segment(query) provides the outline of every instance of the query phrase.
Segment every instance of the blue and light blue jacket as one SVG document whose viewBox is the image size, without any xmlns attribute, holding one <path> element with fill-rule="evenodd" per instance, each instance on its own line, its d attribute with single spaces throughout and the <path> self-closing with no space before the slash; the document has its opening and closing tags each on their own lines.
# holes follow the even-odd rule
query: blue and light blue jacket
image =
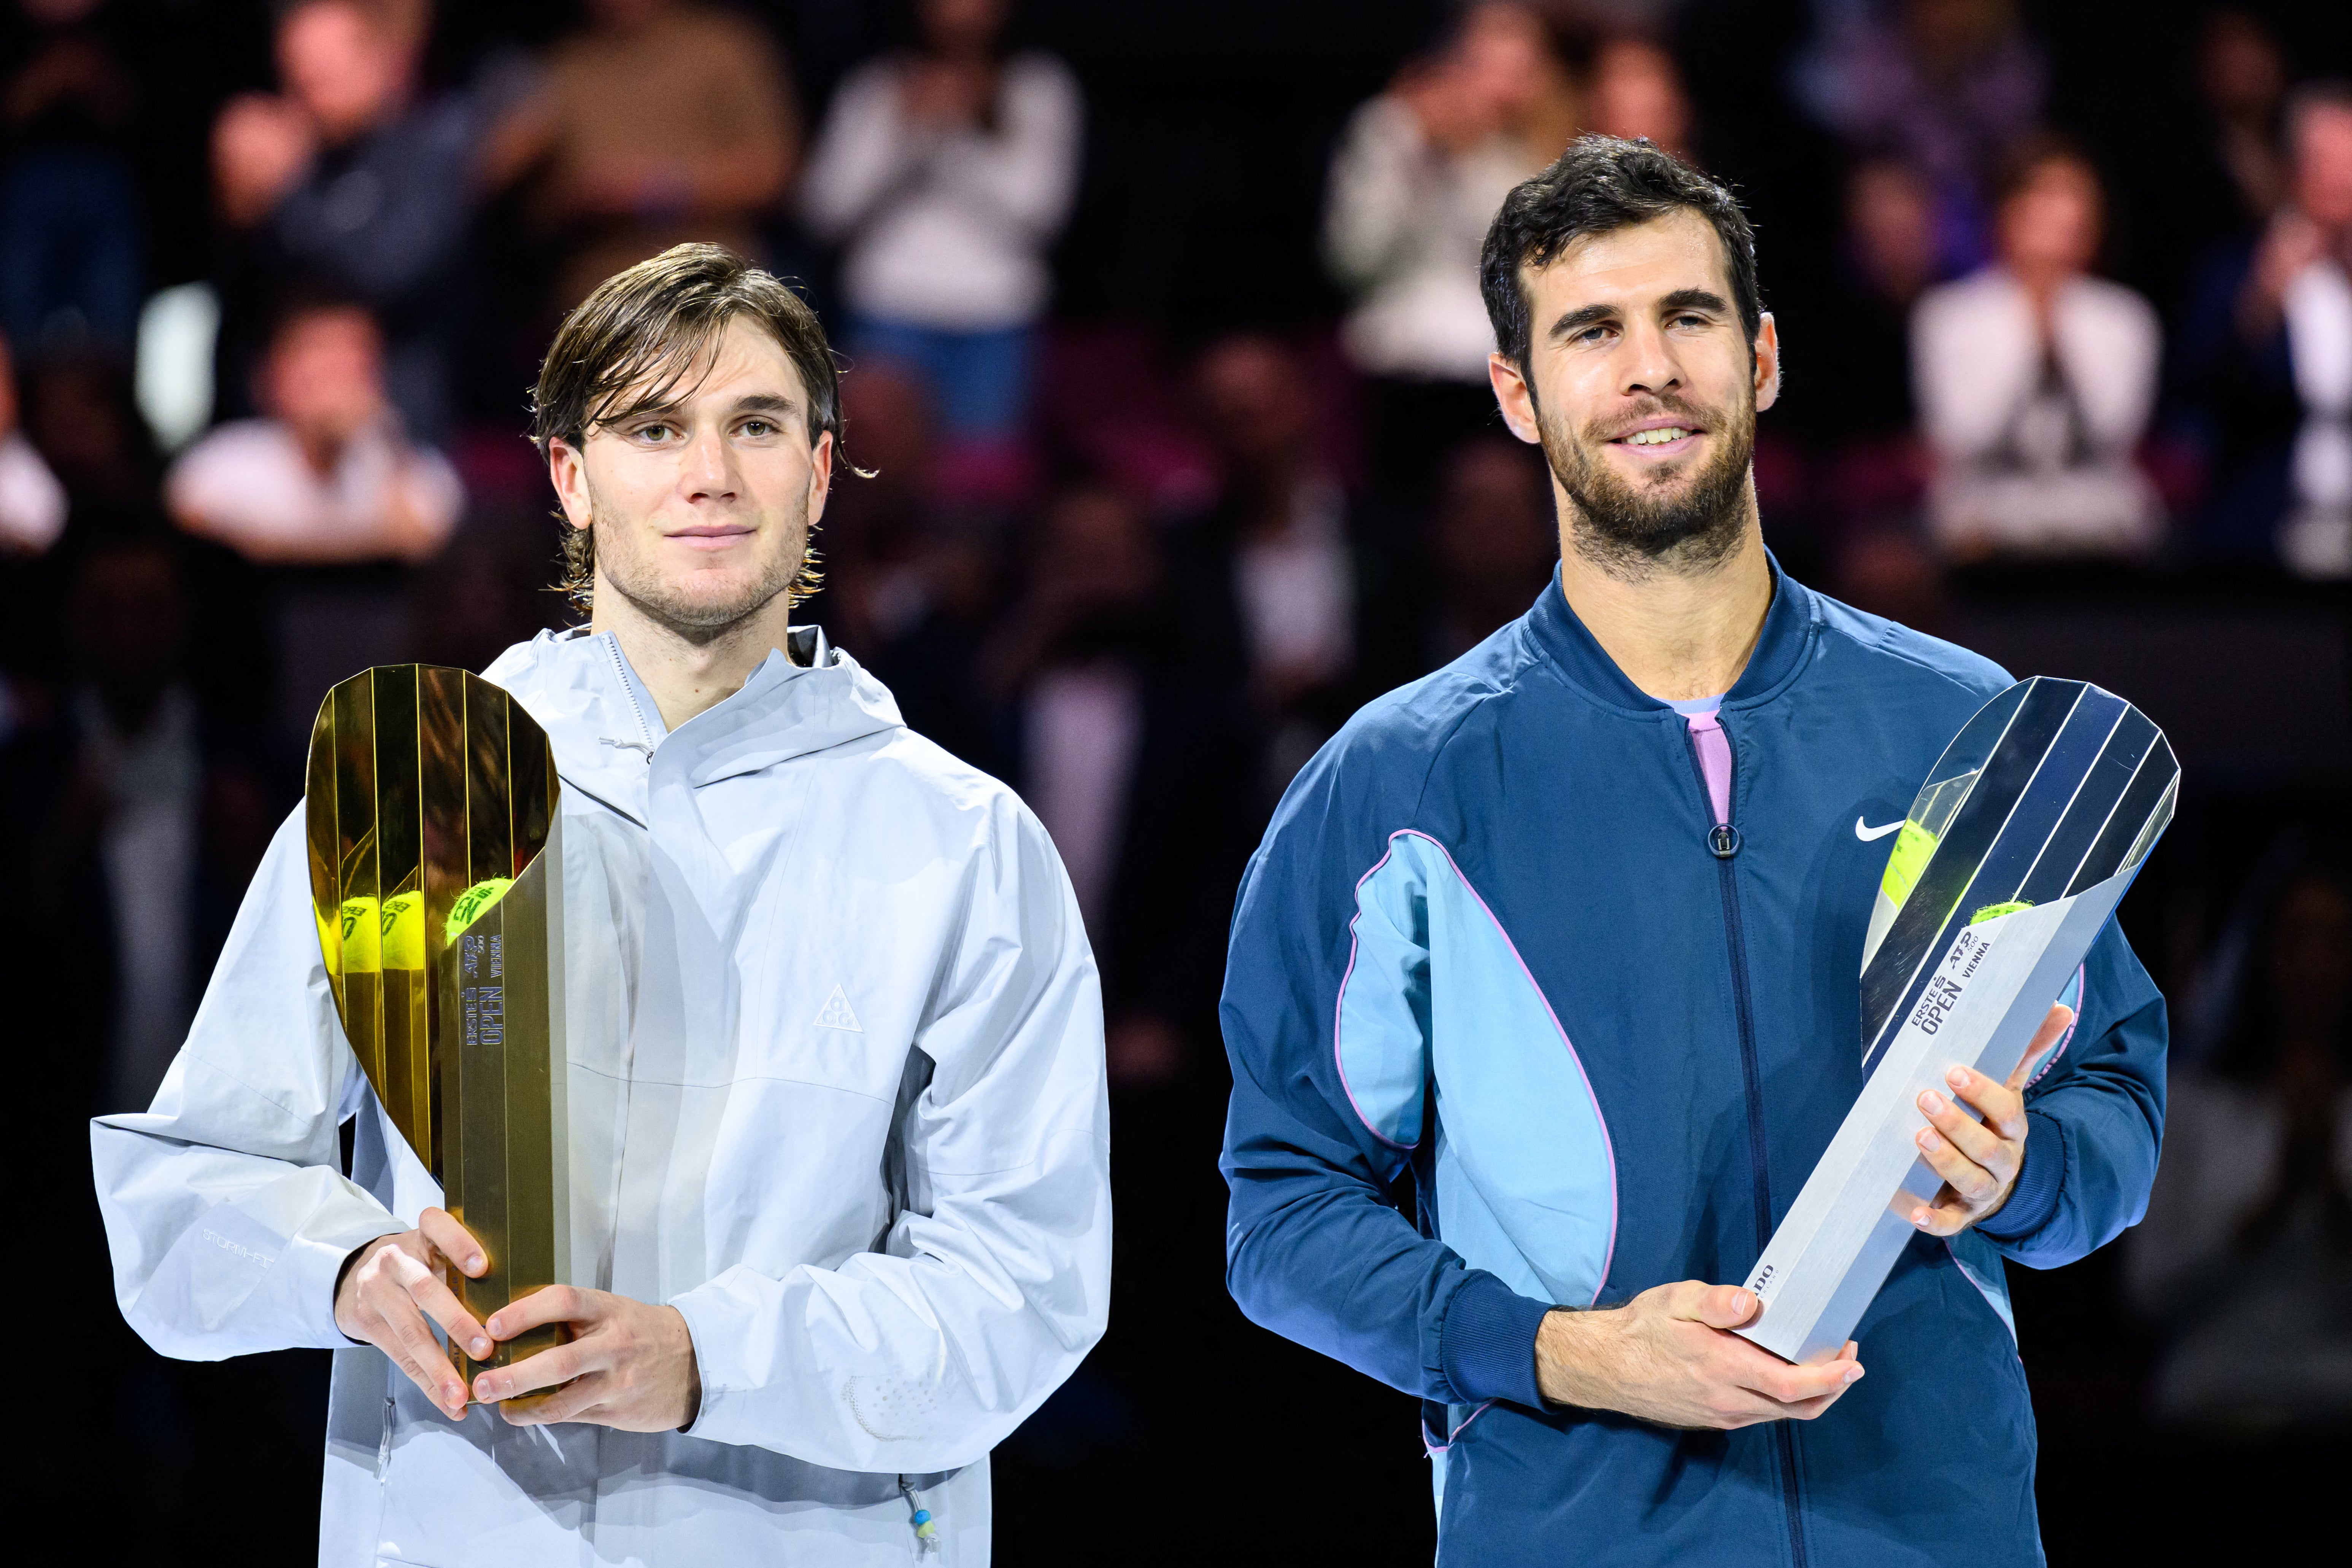
<svg viewBox="0 0 2352 1568">
<path fill-rule="evenodd" d="M 2041 1561 L 2032 1486 L 2036 1439 L 2000 1259 L 2048 1268 L 2083 1257 L 2141 1217 L 2156 1163 L 2163 1113 L 2164 1004 L 2116 928 L 2103 932 L 2066 999 L 2080 1005 L 2067 1045 L 2029 1092 L 2028 1157 L 2009 1203 L 1953 1243 L 1915 1237 L 1856 1333 L 1869 1374 L 1818 1421 L 1692 1433 L 1541 1402 L 1531 1349 L 1540 1317 L 1554 1305 L 1610 1307 L 1667 1281 L 1742 1281 L 1863 1086 L 1857 970 L 1887 842 L 1864 829 L 1899 821 L 1944 745 L 2008 677 L 1986 659 L 1817 595 L 1777 570 L 1775 596 L 1752 658 L 1718 713 L 1732 749 L 1731 837 L 1717 833 L 1687 720 L 1632 686 L 1550 586 L 1530 612 L 1442 671 L 1368 705 L 1293 783 L 1249 868 L 1236 908 L 1222 1012 L 1234 1081 L 1223 1166 L 1231 1187 L 1228 1285 L 1252 1320 L 1422 1398 L 1440 1497 L 1440 1563 L 1772 1563 L 1796 1567 Z"/>
</svg>

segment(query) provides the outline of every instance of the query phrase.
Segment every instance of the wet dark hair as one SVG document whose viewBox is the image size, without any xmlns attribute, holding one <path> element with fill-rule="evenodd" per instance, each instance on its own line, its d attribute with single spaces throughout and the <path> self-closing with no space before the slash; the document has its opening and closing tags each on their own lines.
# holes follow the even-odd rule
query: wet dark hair
<svg viewBox="0 0 2352 1568">
<path fill-rule="evenodd" d="M 783 282 L 721 245 L 692 243 L 677 246 L 606 279 L 563 320 L 548 352 L 533 393 L 530 438 L 543 458 L 557 439 L 578 450 L 593 429 L 667 404 L 707 371 L 726 325 L 739 317 L 751 318 L 772 336 L 792 363 L 805 393 L 807 436 L 813 447 L 826 433 L 840 440 L 839 368 L 814 310 Z M 584 612 L 592 603 L 594 560 L 593 532 L 567 526 L 562 535 L 565 574 L 558 588 Z M 815 591 L 818 581 L 812 552 L 787 593 L 795 604 Z"/>
<path fill-rule="evenodd" d="M 1587 134 L 1575 140 L 1549 167 L 1509 192 L 1486 233 L 1481 262 L 1481 289 L 1499 352 L 1528 374 L 1533 313 L 1521 269 L 1549 264 L 1579 238 L 1647 223 L 1685 208 L 1696 211 L 1713 226 L 1724 247 L 1733 300 L 1751 345 L 1760 327 L 1762 313 L 1752 227 L 1727 187 L 1644 139 L 1633 141 Z"/>
</svg>

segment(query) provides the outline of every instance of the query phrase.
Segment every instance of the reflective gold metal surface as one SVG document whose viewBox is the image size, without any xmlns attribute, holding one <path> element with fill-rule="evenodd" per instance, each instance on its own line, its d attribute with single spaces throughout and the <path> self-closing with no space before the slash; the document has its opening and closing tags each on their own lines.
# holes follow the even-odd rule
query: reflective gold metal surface
<svg viewBox="0 0 2352 1568">
<path fill-rule="evenodd" d="M 468 673 L 433 665 L 375 668 L 335 687 L 320 708 L 311 741 L 306 798 L 310 872 L 322 953 L 345 1034 L 395 1130 L 442 1185 L 445 1206 L 481 1241 L 491 1267 L 480 1280 L 448 1272 L 449 1282 L 478 1319 L 542 1286 L 569 1279 L 568 1146 L 564 1125 L 560 786 L 544 731 L 502 689 Z M 503 1365 L 560 1342 L 561 1330 L 544 1329 L 501 1344 L 485 1364 Z M 457 1368 L 470 1382 L 474 1364 L 458 1353 Z"/>
</svg>

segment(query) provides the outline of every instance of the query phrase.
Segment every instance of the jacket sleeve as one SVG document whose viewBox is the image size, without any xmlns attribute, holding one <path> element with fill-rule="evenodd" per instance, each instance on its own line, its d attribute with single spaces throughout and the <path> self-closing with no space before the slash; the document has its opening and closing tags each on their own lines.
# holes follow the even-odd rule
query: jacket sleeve
<svg viewBox="0 0 2352 1568">
<path fill-rule="evenodd" d="M 1426 933 L 1374 903 L 1358 908 L 1357 889 L 1384 849 L 1374 834 L 1349 834 L 1334 821 L 1328 751 L 1294 787 L 1246 875 L 1236 907 L 1221 1016 L 1234 1081 L 1222 1166 L 1230 1188 L 1227 1286 L 1250 1320 L 1416 1396 L 1445 1405 L 1501 1398 L 1540 1407 L 1532 1352 L 1537 1329 L 1551 1304 L 1522 1297 L 1494 1275 L 1470 1268 L 1444 1242 L 1421 1234 L 1391 1201 L 1388 1189 L 1427 1133 L 1422 1097 L 1428 1055 Z M 1343 983 L 1377 997 L 1370 1026 L 1388 1037 L 1391 1064 L 1360 1104 L 1339 1072 L 1334 1035 Z"/>
<path fill-rule="evenodd" d="M 1007 797 L 987 848 L 972 864 L 962 931 L 915 1043 L 929 1065 L 929 1081 L 902 1090 L 898 1149 L 904 1163 L 902 1210 L 875 1247 L 831 1268 L 802 1265 L 775 1279 L 740 1265 L 673 1300 L 693 1334 L 704 1392 L 692 1436 L 767 1447 L 830 1468 L 872 1472 L 946 1470 L 976 1461 L 1013 1431 L 1076 1366 L 1106 1327 L 1111 1246 L 1107 1099 L 1098 980 L 1071 888 L 1042 826 Z"/>
<path fill-rule="evenodd" d="M 2008 1203 L 1978 1228 L 2010 1258 L 2042 1269 L 2072 1262 L 2102 1247 L 2141 1219 L 2147 1208 L 2162 1139 L 2168 1028 L 2165 1003 L 2116 924 L 2111 921 L 2094 944 L 2083 971 L 2081 1005 L 2063 1055 L 2042 1072 L 2027 1095 L 2028 1142 L 2025 1161 Z"/>
<path fill-rule="evenodd" d="M 349 1346 L 332 1321 L 332 1291 L 343 1258 L 366 1241 L 408 1226 L 341 1171 L 338 1126 L 344 1116 L 373 1103 L 336 1016 L 311 911 L 299 809 L 279 828 L 248 890 L 187 1037 L 148 1111 L 98 1118 L 90 1133 L 96 1185 L 112 1260 L 117 1300 L 131 1327 L 161 1353 L 201 1361 L 278 1348 Z"/>
</svg>

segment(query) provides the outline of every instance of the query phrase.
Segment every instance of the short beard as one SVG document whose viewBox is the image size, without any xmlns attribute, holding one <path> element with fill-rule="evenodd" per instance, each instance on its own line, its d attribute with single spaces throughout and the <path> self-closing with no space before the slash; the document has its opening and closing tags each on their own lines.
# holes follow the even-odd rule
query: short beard
<svg viewBox="0 0 2352 1568">
<path fill-rule="evenodd" d="M 1596 456 L 1607 435 L 1589 429 L 1580 441 L 1559 421 L 1538 408 L 1542 449 L 1569 505 L 1564 531 L 1575 552 L 1608 575 L 1635 582 L 1661 572 L 1693 575 L 1710 570 L 1737 551 L 1753 510 L 1750 477 L 1755 426 L 1754 402 L 1745 398 L 1732 410 L 1729 424 L 1713 423 L 1718 451 L 1675 495 L 1655 481 L 1646 493 L 1634 489 Z M 1655 414 L 1683 416 L 1696 426 L 1711 425 L 1694 405 L 1677 397 L 1656 398 Z"/>
<path fill-rule="evenodd" d="M 646 616 L 686 643 L 699 647 L 717 642 L 792 588 L 806 563 L 808 538 L 806 497 L 802 498 L 798 519 L 803 542 L 801 550 L 782 561 L 770 564 L 758 578 L 723 597 L 707 597 L 683 593 L 655 571 L 638 572 L 641 558 L 631 552 L 596 548 L 593 569 L 611 589 Z M 610 513 L 592 480 L 589 485 L 591 528 Z M 597 537 L 598 545 L 621 532 L 617 526 Z"/>
</svg>

